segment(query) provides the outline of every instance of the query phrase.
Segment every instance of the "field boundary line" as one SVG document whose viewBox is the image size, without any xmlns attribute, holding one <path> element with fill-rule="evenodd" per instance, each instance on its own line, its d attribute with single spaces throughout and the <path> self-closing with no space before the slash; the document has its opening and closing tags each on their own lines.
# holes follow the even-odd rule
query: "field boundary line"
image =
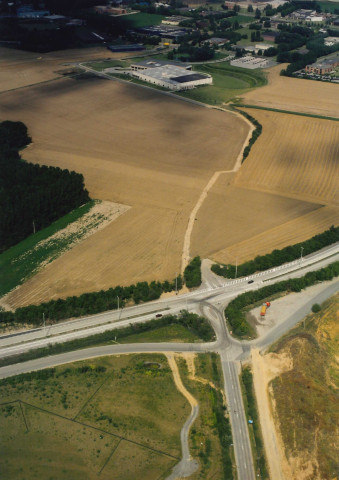
<svg viewBox="0 0 339 480">
<path fill-rule="evenodd" d="M 87 405 L 89 402 L 98 392 L 104 385 L 108 380 L 111 374 L 109 373 L 105 379 L 99 387 L 95 390 L 93 394 L 89 396 L 89 397 L 82 406 L 76 414 L 72 419 L 72 420 L 76 420 L 77 417 Z"/>
<path fill-rule="evenodd" d="M 287 110 L 277 109 L 269 107 L 258 106 L 249 104 L 228 104 L 231 106 L 235 108 L 246 108 L 262 110 L 266 111 L 270 111 L 278 113 L 288 114 L 313 118 L 325 120 L 335 121 L 339 121 L 339 117 L 329 117 L 315 114 L 311 114 L 300 112 Z"/>
<path fill-rule="evenodd" d="M 21 411 L 23 418 L 26 428 L 27 432 L 29 432 L 29 428 L 28 427 L 25 415 L 23 411 L 22 405 L 22 401 L 20 399 L 19 403 Z"/>
<path fill-rule="evenodd" d="M 114 454 L 122 441 L 122 439 L 120 439 L 117 444 L 113 449 L 112 451 L 105 462 L 104 463 L 98 474 L 100 476 L 102 472 Z"/>
<path fill-rule="evenodd" d="M 134 440 L 129 439 L 120 435 L 110 432 L 95 426 L 87 424 L 71 418 L 66 417 L 60 414 L 42 408 L 21 400 L 18 401 L 30 407 L 53 416 L 57 417 L 72 423 L 87 427 L 110 436 L 112 436 L 128 442 L 136 445 L 150 450 L 158 454 L 164 455 L 168 457 L 172 458 L 179 461 L 179 458 L 169 453 L 162 451 L 141 443 Z"/>
</svg>

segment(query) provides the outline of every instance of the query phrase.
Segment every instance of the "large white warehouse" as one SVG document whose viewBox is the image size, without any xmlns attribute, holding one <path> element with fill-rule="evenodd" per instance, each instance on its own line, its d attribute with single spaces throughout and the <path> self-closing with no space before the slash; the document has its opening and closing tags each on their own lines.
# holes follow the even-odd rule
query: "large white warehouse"
<svg viewBox="0 0 339 480">
<path fill-rule="evenodd" d="M 212 84 L 212 77 L 207 74 L 203 74 L 191 71 L 179 66 L 168 64 L 157 67 L 149 68 L 139 71 L 135 71 L 131 72 L 131 75 L 142 80 L 152 84 L 167 88 L 171 90 L 185 90 L 193 88 L 200 85 Z"/>
</svg>

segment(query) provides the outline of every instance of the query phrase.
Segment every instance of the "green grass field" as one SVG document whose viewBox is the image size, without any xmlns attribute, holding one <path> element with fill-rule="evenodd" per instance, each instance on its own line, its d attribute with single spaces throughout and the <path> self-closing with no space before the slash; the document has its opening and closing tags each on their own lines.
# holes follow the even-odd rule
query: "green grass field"
<svg viewBox="0 0 339 480">
<path fill-rule="evenodd" d="M 130 25 L 130 28 L 139 28 L 153 25 L 157 25 L 161 23 L 161 21 L 166 17 L 162 15 L 145 13 L 140 12 L 140 13 L 129 15 L 122 15 L 121 18 L 126 20 Z"/>
<path fill-rule="evenodd" d="M 108 479 L 113 480 L 131 480 L 137 478 L 153 480 L 166 478 L 173 465 L 177 463 L 181 454 L 180 429 L 190 413 L 190 406 L 184 397 L 177 391 L 166 358 L 162 355 L 122 355 L 62 366 L 0 381 L 1 404 L 0 409 L 0 463 L 1 477 L 7 480 L 28 480 L 39 478 L 46 480 Z"/>
<path fill-rule="evenodd" d="M 197 335 L 183 326 L 178 324 L 174 324 L 163 327 L 150 331 L 129 336 L 119 340 L 119 343 L 131 343 L 164 342 L 185 342 L 189 343 L 201 340 Z"/>
<path fill-rule="evenodd" d="M 318 3 L 321 7 L 322 12 L 326 12 L 327 10 L 329 13 L 333 13 L 336 11 L 334 10 L 339 10 L 339 2 L 325 1 L 317 1 L 317 5 Z"/>
<path fill-rule="evenodd" d="M 90 211 L 95 202 L 91 201 L 86 204 L 71 212 L 50 225 L 50 226 L 30 236 L 21 242 L 7 250 L 0 255 L 0 296 L 4 295 L 12 289 L 21 284 L 27 279 L 34 274 L 42 263 L 47 261 L 49 262 L 57 258 L 75 239 L 75 235 L 78 240 L 87 233 L 85 231 L 75 234 L 73 233 L 53 241 L 46 241 L 49 237 L 58 232 L 77 220 Z M 42 245 L 38 245 L 41 241 L 45 241 Z"/>
<path fill-rule="evenodd" d="M 201 65 L 194 67 L 195 70 L 212 75 L 213 79 L 213 85 L 209 85 L 200 87 L 180 93 L 180 95 L 205 103 L 213 105 L 219 105 L 228 102 L 236 96 L 245 93 L 251 89 L 265 85 L 267 81 L 264 73 L 259 70 L 248 70 L 230 66 L 229 62 L 220 62 L 222 63 Z"/>
</svg>

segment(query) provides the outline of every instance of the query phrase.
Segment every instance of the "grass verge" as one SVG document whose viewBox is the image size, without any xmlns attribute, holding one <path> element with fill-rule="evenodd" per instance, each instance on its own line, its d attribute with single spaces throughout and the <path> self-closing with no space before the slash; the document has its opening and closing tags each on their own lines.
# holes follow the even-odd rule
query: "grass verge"
<svg viewBox="0 0 339 480">
<path fill-rule="evenodd" d="M 47 261 L 52 261 L 60 255 L 74 239 L 74 234 L 71 234 L 55 242 L 44 242 L 44 246 L 38 247 L 39 242 L 46 241 L 50 237 L 79 219 L 84 215 L 89 212 L 96 202 L 93 200 L 74 210 L 61 218 L 42 230 L 30 236 L 16 245 L 7 250 L 0 255 L 0 296 L 4 295 L 17 286 L 21 284 L 35 273 L 42 263 Z"/>
<path fill-rule="evenodd" d="M 154 319 L 144 323 L 132 324 L 127 327 L 112 330 L 82 338 L 69 341 L 64 343 L 52 344 L 46 347 L 28 351 L 28 352 L 0 359 L 0 367 L 16 363 L 19 363 L 43 357 L 99 345 L 110 344 L 124 339 L 124 343 L 131 343 L 135 341 L 135 334 L 145 335 L 148 332 L 145 337 L 139 337 L 139 341 L 148 341 L 149 336 L 153 334 L 153 341 L 171 341 L 171 339 L 163 336 L 161 332 L 155 333 L 160 328 L 176 325 L 187 330 L 187 337 L 194 338 L 194 340 L 210 341 L 215 338 L 214 331 L 206 319 L 195 314 L 183 310 L 180 315 L 176 316 L 169 315 L 158 319 Z M 132 341 L 127 340 L 131 335 Z M 178 336 L 177 330 L 175 335 Z M 53 342 L 53 337 L 50 341 Z"/>
<path fill-rule="evenodd" d="M 339 121 L 339 117 L 333 117 L 323 116 L 315 114 L 311 114 L 305 113 L 286 110 L 277 109 L 273 108 L 259 106 L 244 104 L 238 103 L 236 104 L 229 104 L 231 105 L 229 106 L 241 108 L 239 107 L 254 109 L 262 110 L 271 111 L 279 113 L 289 114 L 293 115 L 302 116 L 326 120 Z"/>
<path fill-rule="evenodd" d="M 194 66 L 194 70 L 212 75 L 213 79 L 213 85 L 209 85 L 178 93 L 181 96 L 212 105 L 218 105 L 230 102 L 234 97 L 253 89 L 265 85 L 267 81 L 264 73 L 256 70 L 246 70 L 236 67 L 231 66 L 229 62 L 221 62 L 214 64 L 209 64 Z"/>
<path fill-rule="evenodd" d="M 200 408 L 199 415 L 190 432 L 190 448 L 194 457 L 198 457 L 200 461 L 200 468 L 198 472 L 191 477 L 195 480 L 204 480 L 208 479 L 221 480 L 230 480 L 235 478 L 235 468 L 232 462 L 232 436 L 230 423 L 227 414 L 223 396 L 220 389 L 222 382 L 222 375 L 220 361 L 218 356 L 214 354 L 200 354 L 195 358 L 196 374 L 192 379 L 192 373 L 184 359 L 177 360 L 181 377 L 185 386 L 198 401 Z M 216 388 L 212 387 L 209 383 L 215 384 Z"/>
</svg>

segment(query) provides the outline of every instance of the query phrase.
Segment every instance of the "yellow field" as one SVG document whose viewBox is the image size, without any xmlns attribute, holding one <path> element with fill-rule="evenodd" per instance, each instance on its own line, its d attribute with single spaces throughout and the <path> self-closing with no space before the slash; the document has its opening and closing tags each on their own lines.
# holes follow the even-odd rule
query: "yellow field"
<svg viewBox="0 0 339 480">
<path fill-rule="evenodd" d="M 263 132 L 253 147 L 250 154 L 236 175 L 223 175 L 215 185 L 198 214 L 192 237 L 192 254 L 224 263 L 233 263 L 253 259 L 256 255 L 269 253 L 276 248 L 281 248 L 307 239 L 339 223 L 339 172 L 338 168 L 339 148 L 339 123 L 330 121 L 264 111 L 246 110 L 262 124 Z"/>
<path fill-rule="evenodd" d="M 28 160 L 78 171 L 84 174 L 86 186 L 93 198 L 109 200 L 131 206 L 130 210 L 105 229 L 94 235 L 54 262 L 9 296 L 9 304 L 19 305 L 101 289 L 120 284 L 127 285 L 137 281 L 174 278 L 176 272 L 180 272 L 180 262 L 184 235 L 189 215 L 203 188 L 215 171 L 232 169 L 248 131 L 248 125 L 240 118 L 226 113 L 188 104 L 145 89 L 112 81 L 91 78 L 86 80 L 64 79 L 38 86 L 8 92 L 0 97 L 1 119 L 19 119 L 26 123 L 34 143 L 24 151 L 23 156 Z"/>
<path fill-rule="evenodd" d="M 244 163 L 235 180 L 235 185 L 283 194 L 314 202 L 329 203 L 339 206 L 339 171 L 338 167 L 339 151 L 339 122 L 290 115 L 258 110 L 249 111 L 263 125 L 263 132 L 252 148 L 250 156 Z"/>
<path fill-rule="evenodd" d="M 243 103 L 250 104 L 272 108 L 316 114 L 326 116 L 339 117 L 339 86 L 336 84 L 280 76 L 280 71 L 287 65 L 279 65 L 266 71 L 268 74 L 268 85 L 242 95 Z"/>
<path fill-rule="evenodd" d="M 0 95 L 0 120 L 22 120 L 28 127 L 34 143 L 22 152 L 26 160 L 82 172 L 92 198 L 111 201 L 130 206 L 130 210 L 111 224 L 59 258 L 5 298 L 5 305 L 15 307 L 141 281 L 173 279 L 180 271 L 184 240 L 190 215 L 207 184 L 216 172 L 232 170 L 249 131 L 249 125 L 236 115 L 187 103 L 138 86 L 90 77 L 68 78 L 5 92 Z M 337 161 L 339 124 L 335 122 L 257 110 L 248 110 L 263 126 L 263 132 L 237 174 L 221 174 L 197 212 L 191 239 L 190 254 L 225 262 L 241 261 L 289 244 L 306 239 L 338 222 L 339 202 Z M 16 52 L 11 65 L 7 56 L 2 62 L 4 77 L 0 77 L 0 89 L 5 88 L 16 66 L 19 72 L 26 72 L 17 85 L 28 85 L 46 78 L 73 58 L 77 60 L 84 51 L 47 53 L 40 61 L 31 54 Z M 271 84 L 256 91 L 259 99 L 266 87 L 279 90 L 280 77 L 289 84 L 290 79 L 277 76 L 276 71 Z M 102 58 L 103 48 L 92 52 L 92 58 Z M 331 89 L 322 98 L 329 101 Z M 39 62 L 45 62 L 46 68 L 41 70 Z M 285 108 L 290 109 L 288 95 Z M 328 84 L 320 84 L 326 90 Z"/>
</svg>

